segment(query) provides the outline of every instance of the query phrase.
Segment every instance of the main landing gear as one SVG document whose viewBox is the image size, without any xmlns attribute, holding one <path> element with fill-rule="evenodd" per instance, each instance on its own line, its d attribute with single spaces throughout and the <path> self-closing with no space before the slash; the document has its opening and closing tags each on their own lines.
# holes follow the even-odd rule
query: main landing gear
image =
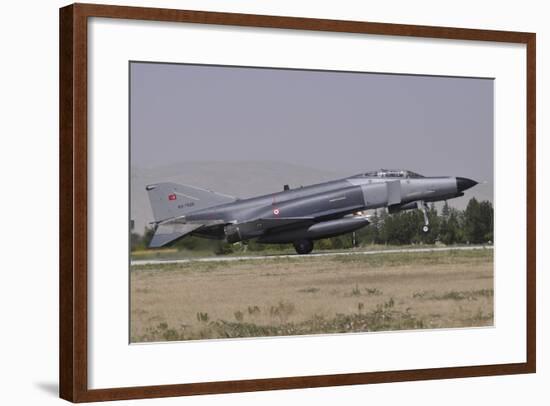
<svg viewBox="0 0 550 406">
<path fill-rule="evenodd" d="M 417 204 L 417 208 L 422 211 L 424 218 L 424 225 L 422 229 L 423 233 L 428 233 L 429 231 L 429 221 L 427 213 L 428 207 L 426 203 L 422 201 L 418 201 Z"/>
<path fill-rule="evenodd" d="M 302 239 L 304 240 L 300 240 L 293 242 L 293 245 L 297 253 L 301 255 L 305 254 L 309 254 L 312 251 L 313 247 L 313 241 L 308 239 Z"/>
</svg>

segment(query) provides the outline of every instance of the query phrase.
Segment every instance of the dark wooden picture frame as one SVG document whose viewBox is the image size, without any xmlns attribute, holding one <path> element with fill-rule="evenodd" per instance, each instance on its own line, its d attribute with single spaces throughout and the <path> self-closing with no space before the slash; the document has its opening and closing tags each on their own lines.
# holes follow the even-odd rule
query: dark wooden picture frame
<svg viewBox="0 0 550 406">
<path fill-rule="evenodd" d="M 60 9 L 60 259 L 60 397 L 73 402 L 99 401 L 298 388 L 482 376 L 511 374 L 534 373 L 536 369 L 536 174 L 535 148 L 536 108 L 535 84 L 536 38 L 534 33 L 513 32 L 346 21 L 162 9 L 83 4 L 74 4 Z M 88 98 L 87 75 L 88 21 L 90 17 L 225 25 L 248 27 L 260 27 L 383 35 L 527 44 L 526 66 L 527 158 L 526 174 L 527 184 L 527 252 L 526 275 L 527 296 L 526 362 L 520 363 L 408 370 L 229 381 L 101 389 L 88 388 L 87 263 L 87 216 L 88 188 L 87 116 Z"/>
</svg>

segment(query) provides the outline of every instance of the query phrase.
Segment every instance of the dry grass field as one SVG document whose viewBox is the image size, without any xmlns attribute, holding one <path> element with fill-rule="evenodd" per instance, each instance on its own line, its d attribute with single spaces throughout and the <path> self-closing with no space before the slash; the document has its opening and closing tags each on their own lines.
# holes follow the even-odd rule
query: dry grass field
<svg viewBox="0 0 550 406">
<path fill-rule="evenodd" d="M 489 326 L 493 324 L 493 250 L 483 250 L 336 256 L 236 261 L 131 266 L 131 342 L 137 342 L 330 333 L 411 329 Z"/>
</svg>

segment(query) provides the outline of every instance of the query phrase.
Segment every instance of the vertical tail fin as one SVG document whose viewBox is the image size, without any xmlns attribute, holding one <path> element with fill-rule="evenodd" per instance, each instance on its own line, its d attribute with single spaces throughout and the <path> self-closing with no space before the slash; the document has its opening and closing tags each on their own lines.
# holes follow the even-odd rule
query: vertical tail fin
<svg viewBox="0 0 550 406">
<path fill-rule="evenodd" d="M 235 201 L 234 197 L 195 187 L 187 185 L 181 185 L 173 183 L 159 183 L 146 186 L 155 222 L 160 222 L 175 217 L 179 217 L 195 211 Z"/>
</svg>

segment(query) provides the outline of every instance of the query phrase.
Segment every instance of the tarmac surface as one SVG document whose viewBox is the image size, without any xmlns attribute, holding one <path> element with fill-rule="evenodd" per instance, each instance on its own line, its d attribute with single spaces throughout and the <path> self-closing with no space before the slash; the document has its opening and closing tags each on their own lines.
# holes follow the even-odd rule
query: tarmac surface
<svg viewBox="0 0 550 406">
<path fill-rule="evenodd" d="M 179 264 L 195 262 L 219 262 L 242 261 L 252 260 L 273 259 L 290 258 L 305 259 L 315 257 L 337 256 L 358 255 L 392 254 L 405 253 L 439 252 L 446 251 L 461 251 L 487 249 L 493 249 L 493 246 L 463 246 L 459 247 L 449 247 L 417 248 L 393 249 L 382 250 L 360 251 L 321 252 L 304 255 L 294 254 L 243 256 L 223 256 L 180 259 L 157 259 L 137 260 L 131 261 L 131 266 L 171 264 Z"/>
</svg>

